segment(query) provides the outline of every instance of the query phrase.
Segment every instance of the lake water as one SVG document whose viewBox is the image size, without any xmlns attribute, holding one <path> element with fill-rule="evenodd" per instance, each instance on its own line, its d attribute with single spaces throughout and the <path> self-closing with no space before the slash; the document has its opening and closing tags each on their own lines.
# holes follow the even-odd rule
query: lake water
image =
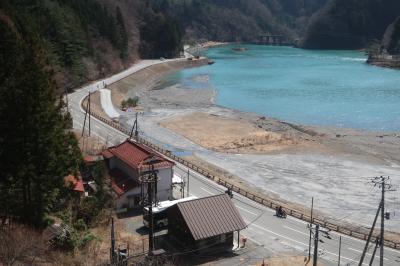
<svg viewBox="0 0 400 266">
<path fill-rule="evenodd" d="M 248 51 L 234 52 L 231 46 L 209 49 L 204 54 L 215 61 L 214 65 L 184 70 L 170 76 L 167 81 L 177 83 L 189 88 L 213 88 L 217 91 L 216 104 L 240 110 L 253 112 L 291 122 L 304 124 L 354 128 L 370 130 L 395 131 L 400 131 L 400 71 L 372 66 L 365 63 L 366 57 L 363 52 L 355 51 L 325 51 L 305 50 L 289 47 L 247 45 Z"/>
</svg>

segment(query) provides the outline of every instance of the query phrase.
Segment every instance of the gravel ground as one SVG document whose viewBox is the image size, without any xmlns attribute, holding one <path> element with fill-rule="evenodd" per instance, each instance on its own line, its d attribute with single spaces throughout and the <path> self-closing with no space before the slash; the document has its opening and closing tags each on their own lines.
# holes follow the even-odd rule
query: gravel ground
<svg viewBox="0 0 400 266">
<path fill-rule="evenodd" d="M 387 211 L 392 213 L 392 219 L 386 222 L 386 229 L 400 232 L 400 157 L 400 133 L 368 132 L 348 129 L 313 127 L 286 123 L 278 120 L 216 106 L 212 102 L 214 93 L 212 89 L 187 90 L 178 86 L 170 86 L 162 90 L 163 81 L 158 76 L 158 82 L 153 82 L 140 90 L 140 102 L 144 111 L 139 118 L 139 125 L 141 133 L 178 154 L 194 155 L 207 162 L 222 168 L 258 189 L 263 190 L 266 194 L 306 206 L 310 205 L 311 197 L 314 197 L 315 208 L 340 221 L 350 221 L 357 224 L 371 225 L 379 200 L 379 189 L 367 183 L 369 177 L 385 175 L 391 177 L 392 185 L 399 190 L 387 194 Z M 312 147 L 259 154 L 238 154 L 208 150 L 178 133 L 162 127 L 158 123 L 179 116 L 196 113 L 201 112 L 240 120 L 244 119 L 262 129 L 273 132 L 294 134 L 297 136 L 319 144 Z M 118 90 L 119 82 L 113 85 L 115 94 L 131 96 L 139 91 L 137 81 L 133 75 L 132 80 L 136 89 L 129 89 L 129 79 L 123 80 L 123 90 Z M 129 128 L 133 123 L 133 115 L 124 115 L 121 119 L 121 123 Z M 215 132 L 209 127 L 211 139 Z M 157 90 L 152 90 L 156 86 Z"/>
</svg>

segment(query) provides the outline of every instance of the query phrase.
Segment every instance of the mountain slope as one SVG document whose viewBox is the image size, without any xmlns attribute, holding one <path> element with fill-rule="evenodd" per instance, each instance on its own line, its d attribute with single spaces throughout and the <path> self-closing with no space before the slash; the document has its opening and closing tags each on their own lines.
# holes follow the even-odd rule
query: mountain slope
<svg viewBox="0 0 400 266">
<path fill-rule="evenodd" d="M 121 70 L 140 57 L 150 57 L 173 56 L 179 52 L 182 45 L 181 40 L 180 29 L 174 26 L 174 21 L 168 17 L 156 12 L 148 5 L 146 0 L 15 0 L 2 0 L 0 4 L 0 11 L 9 16 L 12 21 L 17 21 L 38 36 L 39 41 L 43 47 L 54 73 L 54 77 L 60 88 L 70 88 L 75 87 L 84 82 L 102 77 Z M 163 40 L 163 46 L 154 44 L 161 43 L 160 30 L 167 36 L 174 36 L 174 38 Z M 147 52 L 146 47 L 151 47 L 152 53 Z M 147 25 L 153 25 L 155 20 L 159 23 L 153 27 Z"/>
<path fill-rule="evenodd" d="M 384 38 L 382 43 L 383 45 L 387 50 L 390 54 L 400 54 L 400 17 L 399 17 L 390 25 L 389 25 L 385 33 Z"/>
<path fill-rule="evenodd" d="M 306 2 L 303 0 L 285 0 L 281 1 L 275 0 L 153 0 L 152 2 L 156 9 L 168 14 L 177 19 L 185 30 L 185 38 L 189 40 L 208 39 L 223 41 L 253 41 L 257 40 L 259 35 L 265 33 L 278 34 L 282 34 L 286 36 L 290 39 L 294 39 L 301 35 L 307 26 L 309 17 L 323 6 L 327 0 L 310 0 Z"/>
<path fill-rule="evenodd" d="M 377 39 L 381 40 L 388 25 L 393 22 L 395 18 L 399 15 L 400 9 L 400 1 L 396 0 L 331 0 L 326 6 L 313 17 L 303 43 L 303 48 L 320 49 L 353 49 L 364 48 L 370 40 Z"/>
</svg>

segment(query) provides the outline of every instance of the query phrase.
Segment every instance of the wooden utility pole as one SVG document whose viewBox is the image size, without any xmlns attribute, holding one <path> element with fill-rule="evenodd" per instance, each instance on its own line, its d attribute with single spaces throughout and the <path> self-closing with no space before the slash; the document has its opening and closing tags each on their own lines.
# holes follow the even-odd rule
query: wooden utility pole
<svg viewBox="0 0 400 266">
<path fill-rule="evenodd" d="M 338 266 L 340 266 L 341 254 L 341 248 L 342 238 L 340 235 L 339 240 L 339 245 L 338 260 Z"/>
<path fill-rule="evenodd" d="M 382 183 L 381 184 L 381 200 L 382 204 L 381 211 L 381 224 L 380 243 L 380 266 L 383 266 L 384 256 L 384 230 L 385 212 L 385 192 L 386 186 L 385 188 L 385 183 L 386 179 L 381 176 Z"/>
<path fill-rule="evenodd" d="M 138 140 L 138 114 L 136 111 L 135 120 L 135 121 L 132 127 L 130 134 L 130 138 L 134 137 L 133 136 L 133 133 L 136 140 Z"/>
<path fill-rule="evenodd" d="M 149 220 L 149 255 L 151 255 L 154 250 L 154 232 L 153 209 L 153 204 L 157 202 L 157 180 L 158 182 L 157 170 L 155 170 L 154 165 L 157 161 L 156 157 L 151 157 L 144 162 L 145 164 L 150 166 L 150 170 L 145 172 L 143 176 L 141 176 L 142 190 L 143 192 L 143 185 L 147 184 L 147 201 L 149 212 L 148 210 Z M 144 196 L 142 192 L 142 197 Z"/>
<path fill-rule="evenodd" d="M 114 221 L 112 216 L 111 221 L 111 240 L 110 257 L 110 261 L 111 265 L 113 265 L 115 261 L 115 240 L 114 225 Z"/>
<path fill-rule="evenodd" d="M 374 258 L 376 254 L 377 248 L 379 244 L 380 240 L 379 242 L 379 238 L 378 240 L 377 238 L 374 250 L 372 255 L 371 258 L 369 265 L 370 266 L 374 265 L 373 264 Z"/>
<path fill-rule="evenodd" d="M 368 249 L 368 246 L 372 236 L 376 223 L 378 217 L 382 204 L 382 202 L 380 202 L 379 207 L 378 209 L 375 217 L 370 231 L 367 239 L 366 244 L 364 248 L 363 252 L 361 256 L 360 261 L 358 265 L 361 266 L 362 266 L 366 253 Z"/>
<path fill-rule="evenodd" d="M 313 266 L 317 266 L 318 252 L 319 235 L 319 226 L 317 223 L 316 228 L 314 240 L 314 247 L 313 262 Z"/>
<path fill-rule="evenodd" d="M 148 216 L 149 214 L 149 255 L 154 249 L 154 244 L 153 237 L 154 239 L 153 224 L 153 211 L 152 213 L 153 197 L 152 193 L 153 191 L 153 185 L 152 187 L 153 182 L 149 182 L 148 185 L 148 195 L 149 211 Z M 151 167 L 153 168 L 152 171 L 154 168 L 154 166 Z"/>
<path fill-rule="evenodd" d="M 86 109 L 85 113 L 84 122 L 82 130 L 82 135 L 80 136 L 84 137 L 84 135 L 86 124 L 87 117 L 88 117 L 89 133 L 88 135 L 90 136 L 91 126 L 90 117 L 91 119 L 91 111 L 90 98 L 91 94 L 89 91 L 88 100 L 86 104 Z"/>
<path fill-rule="evenodd" d="M 376 223 L 379 213 L 381 214 L 381 229 L 379 241 L 380 249 L 380 266 L 383 266 L 384 264 L 384 224 L 386 216 L 385 209 L 385 192 L 388 191 L 395 191 L 391 189 L 393 187 L 389 184 L 387 184 L 387 181 L 391 178 L 387 177 L 379 176 L 381 177 L 376 177 L 371 180 L 371 183 L 380 188 L 381 188 L 381 199 L 378 210 L 375 217 L 372 227 L 370 232 L 363 252 L 359 263 L 359 266 L 361 266 L 365 257 L 366 252 Z"/>
<path fill-rule="evenodd" d="M 88 110 L 89 118 L 89 122 L 88 120 L 89 124 L 89 134 L 88 134 L 90 137 L 91 133 L 91 92 L 89 92 L 88 99 L 89 112 Z"/>
<path fill-rule="evenodd" d="M 188 168 L 187 175 L 187 197 L 191 196 L 189 194 L 189 183 L 190 171 Z"/>
<path fill-rule="evenodd" d="M 310 228 L 309 243 L 309 249 L 308 260 L 310 260 L 311 256 L 311 247 L 312 237 L 312 233 L 313 217 L 313 196 L 312 198 L 311 209 L 311 213 L 310 218 L 311 216 L 310 223 Z"/>
</svg>

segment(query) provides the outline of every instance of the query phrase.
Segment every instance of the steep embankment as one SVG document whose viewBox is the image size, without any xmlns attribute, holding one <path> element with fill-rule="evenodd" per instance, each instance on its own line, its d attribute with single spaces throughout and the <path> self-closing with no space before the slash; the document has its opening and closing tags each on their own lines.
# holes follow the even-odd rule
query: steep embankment
<svg viewBox="0 0 400 266">
<path fill-rule="evenodd" d="M 320 49 L 355 49 L 367 47 L 368 42 L 374 39 L 381 40 L 386 29 L 395 19 L 399 15 L 400 5 L 400 1 L 396 0 L 331 0 L 323 9 L 314 16 L 303 42 L 303 48 Z"/>
<path fill-rule="evenodd" d="M 260 34 L 268 33 L 275 34 L 282 34 L 291 39 L 301 36 L 308 24 L 308 20 L 314 12 L 320 9 L 328 0 L 311 0 L 306 2 L 302 0 L 284 0 L 280 1 L 276 0 L 152 0 L 153 4 L 155 8 L 176 18 L 184 28 L 186 39 L 191 40 L 206 39 L 210 40 L 231 41 L 255 41 Z"/>
</svg>

